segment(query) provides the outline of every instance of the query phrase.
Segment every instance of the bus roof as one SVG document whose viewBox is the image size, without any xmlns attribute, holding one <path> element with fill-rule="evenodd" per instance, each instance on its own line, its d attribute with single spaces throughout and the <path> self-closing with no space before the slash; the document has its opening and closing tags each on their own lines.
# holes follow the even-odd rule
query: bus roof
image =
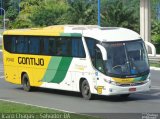
<svg viewBox="0 0 160 119">
<path fill-rule="evenodd" d="M 101 27 L 94 25 L 54 25 L 56 26 L 52 26 L 41 28 L 36 28 L 26 29 L 22 29 L 8 30 L 3 33 L 3 35 L 23 35 L 40 36 L 68 36 L 79 37 L 83 36 L 86 37 L 90 37 L 96 39 L 100 41 L 108 42 L 121 41 L 127 41 L 136 40 L 141 38 L 139 34 L 131 30 L 125 28 L 113 27 Z"/>
</svg>

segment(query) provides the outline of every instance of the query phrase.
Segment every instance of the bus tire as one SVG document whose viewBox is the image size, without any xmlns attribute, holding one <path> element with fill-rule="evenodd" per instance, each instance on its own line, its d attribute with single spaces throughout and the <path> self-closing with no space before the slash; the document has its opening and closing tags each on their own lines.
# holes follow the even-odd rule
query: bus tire
<svg viewBox="0 0 160 119">
<path fill-rule="evenodd" d="M 29 78 L 27 74 L 24 74 L 22 77 L 22 84 L 23 90 L 28 92 L 31 91 L 32 87 L 30 85 Z"/>
<path fill-rule="evenodd" d="M 83 80 L 82 84 L 81 85 L 81 93 L 83 98 L 87 100 L 89 100 L 93 99 L 93 94 L 91 93 L 89 84 L 87 80 Z"/>
</svg>

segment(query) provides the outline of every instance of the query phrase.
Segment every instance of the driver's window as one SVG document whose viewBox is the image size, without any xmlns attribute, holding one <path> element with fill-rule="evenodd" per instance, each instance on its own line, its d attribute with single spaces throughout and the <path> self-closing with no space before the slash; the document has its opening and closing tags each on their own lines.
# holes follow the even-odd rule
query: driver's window
<svg viewBox="0 0 160 119">
<path fill-rule="evenodd" d="M 99 48 L 96 48 L 96 55 L 95 59 L 96 57 L 95 64 L 96 70 L 97 68 L 100 72 L 104 73 L 104 63 L 102 58 L 102 54 Z"/>
</svg>

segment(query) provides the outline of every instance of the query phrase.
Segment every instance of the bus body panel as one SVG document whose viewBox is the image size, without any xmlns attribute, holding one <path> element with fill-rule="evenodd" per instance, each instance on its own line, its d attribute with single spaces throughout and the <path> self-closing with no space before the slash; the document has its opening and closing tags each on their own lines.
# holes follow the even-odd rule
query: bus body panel
<svg viewBox="0 0 160 119">
<path fill-rule="evenodd" d="M 29 77 L 30 81 L 30 85 L 33 86 L 40 87 L 58 89 L 74 91 L 79 91 L 79 82 L 81 78 L 83 78 L 87 79 L 90 85 L 92 85 L 92 77 L 89 76 L 94 73 L 89 72 L 92 70 L 95 71 L 87 64 L 91 64 L 84 58 L 65 58 L 53 56 L 45 56 L 33 55 L 17 54 L 13 54 L 6 52 L 8 51 L 3 50 L 4 56 L 3 58 L 4 64 L 5 77 L 6 81 L 17 84 L 21 84 L 22 73 L 26 73 Z M 34 59 L 43 59 L 44 61 L 44 66 L 40 65 L 38 60 L 33 60 Z M 28 59 L 28 58 L 32 58 L 31 59 L 30 63 Z"/>
<path fill-rule="evenodd" d="M 110 36 L 109 42 L 112 42 L 112 38 L 114 39 L 114 42 L 119 42 L 117 35 L 115 40 L 111 35 L 107 34 L 106 36 L 104 31 L 98 35 L 100 31 L 92 29 L 87 29 L 92 32 L 89 32 L 84 30 L 84 34 L 82 30 L 71 30 L 71 27 L 65 28 L 61 26 L 53 27 L 54 28 L 50 27 L 36 30 L 36 29 L 27 30 L 27 32 L 24 30 L 6 31 L 3 35 L 14 35 L 35 36 L 33 37 L 40 36 L 48 36 L 59 37 L 62 35 L 68 35 L 65 37 L 70 37 L 81 36 L 86 56 L 85 58 L 68 57 L 60 56 L 54 56 L 27 54 L 20 54 L 10 53 L 3 49 L 4 73 L 6 81 L 16 84 L 21 84 L 22 73 L 27 73 L 30 81 L 31 86 L 48 88 L 55 89 L 66 90 L 80 92 L 80 86 L 81 88 L 80 81 L 82 79 L 86 79 L 88 82 L 90 87 L 91 93 L 95 94 L 104 95 L 109 95 L 126 94 L 144 91 L 149 91 L 151 83 L 149 76 L 140 77 L 136 78 L 113 78 L 104 74 L 99 71 L 93 66 L 91 58 L 89 54 L 88 48 L 84 39 L 83 34 L 85 37 L 91 37 L 95 38 L 101 42 L 104 40 L 107 42 L 108 39 L 100 39 L 102 37 Z M 133 83 L 133 85 L 127 86 L 120 86 L 114 85 L 107 81 L 113 81 L 124 84 Z M 122 34 L 125 30 L 127 36 L 125 40 L 127 41 L 129 37 L 130 29 L 129 31 L 122 29 L 117 29 L 123 32 L 116 31 L 117 34 Z M 135 81 L 146 80 L 148 81 L 142 85 L 134 85 Z M 141 37 L 134 32 L 131 36 L 135 36 L 130 40 Z M 136 91 L 129 91 L 130 88 L 136 88 Z M 55 28 L 57 30 L 54 32 Z M 88 36 L 87 36 L 87 32 L 88 32 Z M 125 38 L 124 34 L 123 38 Z M 121 38 L 120 41 L 123 39 Z M 111 32 L 111 30 L 108 31 Z M 113 30 L 114 33 L 114 29 Z"/>
</svg>

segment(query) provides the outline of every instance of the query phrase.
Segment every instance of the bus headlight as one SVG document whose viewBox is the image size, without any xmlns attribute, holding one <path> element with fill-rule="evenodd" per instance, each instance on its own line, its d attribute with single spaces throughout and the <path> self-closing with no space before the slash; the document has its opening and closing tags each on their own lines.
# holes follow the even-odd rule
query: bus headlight
<svg viewBox="0 0 160 119">
<path fill-rule="evenodd" d="M 150 77 L 145 80 L 141 82 L 145 83 L 144 84 L 149 82 L 150 81 Z"/>
<path fill-rule="evenodd" d="M 121 84 L 114 81 L 105 79 L 103 80 L 109 84 L 115 85 L 118 86 Z"/>
</svg>

